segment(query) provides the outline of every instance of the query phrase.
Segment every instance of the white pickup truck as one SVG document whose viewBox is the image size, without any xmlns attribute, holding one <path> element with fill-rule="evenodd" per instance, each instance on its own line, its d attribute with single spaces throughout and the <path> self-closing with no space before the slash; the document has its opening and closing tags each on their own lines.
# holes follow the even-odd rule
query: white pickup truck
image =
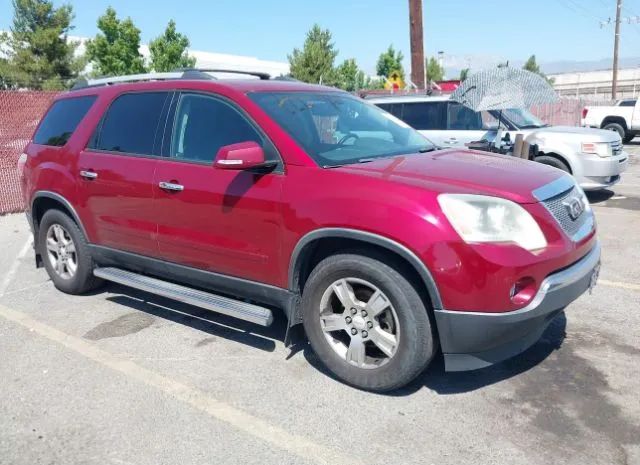
<svg viewBox="0 0 640 465">
<path fill-rule="evenodd" d="M 588 106 L 583 109 L 581 123 L 582 126 L 606 129 L 618 132 L 624 143 L 628 143 L 635 137 L 640 135 L 640 99 L 624 99 L 618 101 L 612 106 Z"/>
</svg>

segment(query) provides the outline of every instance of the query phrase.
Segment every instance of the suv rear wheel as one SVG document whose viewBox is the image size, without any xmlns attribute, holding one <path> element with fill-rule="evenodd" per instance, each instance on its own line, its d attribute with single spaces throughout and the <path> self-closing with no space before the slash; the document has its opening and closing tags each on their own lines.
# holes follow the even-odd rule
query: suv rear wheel
<svg viewBox="0 0 640 465">
<path fill-rule="evenodd" d="M 363 389 L 375 391 L 387 391 L 403 386 L 420 374 L 432 359 L 435 349 L 435 343 L 427 310 L 416 289 L 400 272 L 379 260 L 356 254 L 342 254 L 329 257 L 318 264 L 312 272 L 305 286 L 303 294 L 303 317 L 304 327 L 312 347 L 322 362 L 339 378 L 349 384 Z"/>
<path fill-rule="evenodd" d="M 74 221 L 64 213 L 58 210 L 49 210 L 42 217 L 39 227 L 38 247 L 48 274 L 56 288 L 66 293 L 73 294 L 81 294 L 99 286 L 103 282 L 93 275 L 94 263 L 87 246 L 86 239 Z"/>
<path fill-rule="evenodd" d="M 620 135 L 621 139 L 625 139 L 626 133 L 625 129 L 621 124 L 617 123 L 607 123 L 602 129 L 614 131 L 618 133 Z"/>
</svg>

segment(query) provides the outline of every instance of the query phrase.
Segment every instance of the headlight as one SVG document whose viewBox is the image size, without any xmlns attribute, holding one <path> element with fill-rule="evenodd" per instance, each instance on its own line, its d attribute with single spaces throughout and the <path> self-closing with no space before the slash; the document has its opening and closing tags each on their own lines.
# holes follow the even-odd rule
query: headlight
<svg viewBox="0 0 640 465">
<path fill-rule="evenodd" d="M 609 157 L 613 155 L 613 152 L 611 144 L 606 142 L 600 142 L 596 143 L 581 143 L 581 151 L 584 153 L 596 154 L 601 157 Z"/>
<path fill-rule="evenodd" d="M 529 251 L 540 249 L 546 247 L 547 242 L 538 224 L 528 212 L 519 205 L 506 199 L 487 196 L 464 194 L 440 194 L 437 199 L 445 215 L 453 227 L 465 242 L 472 243 L 486 243 L 509 242 L 515 243 Z"/>
</svg>

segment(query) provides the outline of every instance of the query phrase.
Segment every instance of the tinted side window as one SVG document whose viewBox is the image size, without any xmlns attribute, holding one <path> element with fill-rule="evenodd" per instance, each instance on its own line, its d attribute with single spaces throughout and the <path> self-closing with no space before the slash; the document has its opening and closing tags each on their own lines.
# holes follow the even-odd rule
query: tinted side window
<svg viewBox="0 0 640 465">
<path fill-rule="evenodd" d="M 439 130 L 446 129 L 446 112 L 445 110 L 446 102 L 407 102 L 402 105 L 402 114 L 401 119 L 409 125 L 418 130 Z"/>
<path fill-rule="evenodd" d="M 620 106 L 627 107 L 632 107 L 636 105 L 636 100 L 625 100 L 620 103 Z"/>
<path fill-rule="evenodd" d="M 458 103 L 449 103 L 448 110 L 448 129 L 453 130 L 483 130 L 483 123 L 481 114 L 470 109 Z"/>
<path fill-rule="evenodd" d="M 33 142 L 37 144 L 56 146 L 63 146 L 69 139 L 96 99 L 96 96 L 83 96 L 85 97 L 66 98 L 55 102 L 45 116 L 33 138 Z"/>
<path fill-rule="evenodd" d="M 168 94 L 164 92 L 149 92 L 147 93 L 124 94 L 114 100 L 108 110 L 99 128 L 99 132 L 95 138 L 92 147 L 101 150 L 148 155 L 154 155 L 154 142 L 164 104 Z"/>
<path fill-rule="evenodd" d="M 402 115 L 401 116 L 402 105 L 397 103 L 379 103 L 381 104 L 376 104 L 377 106 L 386 111 L 390 113 L 400 119 L 401 119 Z"/>
<path fill-rule="evenodd" d="M 216 98 L 202 95 L 186 94 L 181 97 L 176 113 L 170 156 L 174 158 L 196 161 L 212 162 L 221 147 L 228 145 L 242 142 L 253 141 L 263 146 L 263 139 L 253 126 L 234 108 L 229 104 Z"/>
</svg>

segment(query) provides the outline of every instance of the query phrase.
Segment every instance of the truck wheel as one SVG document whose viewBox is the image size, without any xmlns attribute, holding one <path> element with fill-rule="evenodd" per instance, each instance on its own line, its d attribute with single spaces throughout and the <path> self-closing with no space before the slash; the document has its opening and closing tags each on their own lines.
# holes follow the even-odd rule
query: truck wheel
<svg viewBox="0 0 640 465">
<path fill-rule="evenodd" d="M 570 173 L 570 170 L 566 164 L 560 160 L 554 157 L 550 156 L 543 155 L 535 158 L 535 161 L 546 165 L 555 167 L 568 173 Z"/>
<path fill-rule="evenodd" d="M 603 128 L 603 129 L 607 130 L 616 131 L 620 136 L 622 140 L 626 137 L 625 134 L 625 130 L 623 126 L 617 123 L 607 123 Z"/>
<path fill-rule="evenodd" d="M 631 133 L 633 134 L 628 134 L 624 136 L 623 141 L 623 143 L 627 144 L 628 143 L 632 141 L 636 136 L 636 134 Z"/>
<path fill-rule="evenodd" d="M 57 289 L 70 294 L 82 294 L 99 286 L 103 281 L 93 276 L 94 263 L 87 246 L 86 239 L 74 221 L 64 213 L 58 210 L 49 210 L 43 216 L 39 226 L 38 247 L 48 274 Z"/>
<path fill-rule="evenodd" d="M 349 384 L 362 389 L 381 392 L 398 388 L 407 384 L 423 371 L 433 357 L 436 345 L 427 310 L 416 289 L 400 272 L 379 260 L 355 254 L 339 254 L 324 259 L 313 270 L 304 288 L 302 307 L 304 327 L 312 347 L 321 361 L 340 379 Z"/>
</svg>

